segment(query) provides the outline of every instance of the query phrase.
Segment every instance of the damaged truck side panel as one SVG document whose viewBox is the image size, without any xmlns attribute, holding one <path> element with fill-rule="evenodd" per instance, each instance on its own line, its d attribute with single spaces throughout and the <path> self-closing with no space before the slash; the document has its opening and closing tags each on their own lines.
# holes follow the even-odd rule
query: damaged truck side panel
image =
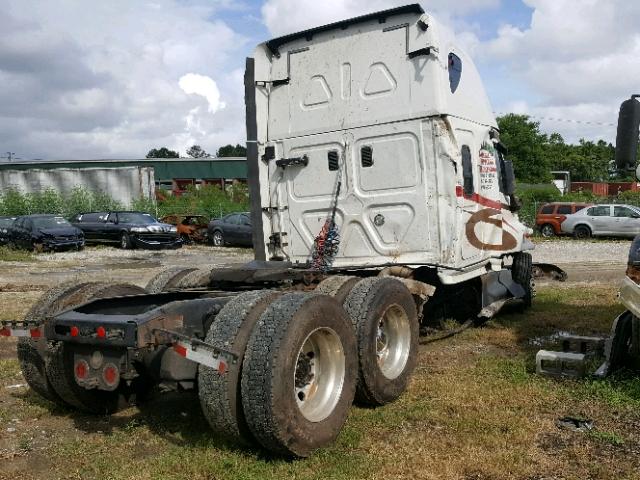
<svg viewBox="0 0 640 480">
<path fill-rule="evenodd" d="M 508 185 L 510 166 L 497 147 L 497 126 L 473 62 L 456 45 L 452 37 L 416 5 L 377 22 L 366 22 L 355 36 L 350 29 L 317 29 L 262 44 L 254 52 L 258 167 L 260 174 L 260 206 L 264 241 L 254 244 L 265 249 L 264 257 L 306 263 L 315 238 L 334 205 L 342 247 L 333 263 L 334 267 L 388 263 L 412 264 L 433 263 L 472 270 L 477 277 L 485 270 L 472 267 L 479 262 L 532 247 L 523 237 L 530 232 L 510 209 L 513 194 Z M 469 278 L 450 275 L 452 270 L 439 271 L 442 283 L 458 283 Z M 280 167 L 277 159 L 306 158 L 306 163 Z M 335 197 L 337 183 L 343 187 Z M 285 240 L 271 243 L 274 236 Z"/>
</svg>

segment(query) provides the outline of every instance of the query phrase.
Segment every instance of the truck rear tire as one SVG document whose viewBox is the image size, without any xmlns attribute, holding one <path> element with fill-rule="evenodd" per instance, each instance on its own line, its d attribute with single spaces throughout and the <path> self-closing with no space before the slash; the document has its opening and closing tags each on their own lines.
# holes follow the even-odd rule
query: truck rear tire
<svg viewBox="0 0 640 480">
<path fill-rule="evenodd" d="M 145 288 L 146 291 L 153 294 L 167 291 L 172 288 L 176 288 L 176 284 L 185 276 L 190 273 L 197 270 L 196 268 L 180 267 L 171 267 L 161 271 L 149 280 Z"/>
<path fill-rule="evenodd" d="M 247 444 L 253 443 L 254 440 L 246 421 L 242 405 L 241 385 L 242 365 L 247 344 L 257 321 L 268 306 L 280 293 L 275 291 L 263 290 L 242 293 L 227 303 L 216 317 L 206 336 L 206 342 L 220 348 L 236 353 L 238 357 L 237 362 L 229 366 L 227 371 L 223 374 L 203 365 L 198 366 L 198 384 L 200 403 L 204 414 L 213 430 L 229 439 Z"/>
<path fill-rule="evenodd" d="M 288 456 L 306 457 L 317 449 L 333 443 L 345 422 L 354 397 L 357 371 L 356 341 L 350 321 L 342 306 L 334 299 L 325 295 L 298 292 L 286 294 L 271 303 L 259 319 L 249 340 L 243 363 L 241 387 L 243 408 L 250 430 L 262 446 L 273 452 Z"/>
<path fill-rule="evenodd" d="M 17 356 L 23 376 L 31 389 L 44 398 L 62 406 L 68 406 L 57 394 L 51 385 L 46 375 L 44 355 L 46 348 L 46 341 L 42 339 L 36 339 L 21 337 L 17 343 Z M 25 316 L 24 321 L 42 323 L 44 317 L 61 311 L 67 307 L 69 302 L 73 300 L 74 294 L 89 283 L 66 282 L 47 291 L 38 299 Z"/>
<path fill-rule="evenodd" d="M 48 345 L 45 357 L 45 367 L 48 380 L 54 391 L 66 404 L 88 413 L 101 414 L 111 414 L 126 403 L 123 386 L 114 391 L 106 391 L 94 389 L 90 390 L 83 388 L 76 382 L 74 372 L 74 349 L 72 344 L 61 342 L 53 342 Z M 97 282 L 82 285 L 73 295 L 74 303 L 67 302 L 66 308 L 81 304 L 94 299 L 143 293 L 147 292 L 140 287 L 128 284 L 112 284 Z"/>
<path fill-rule="evenodd" d="M 332 296 L 341 304 L 343 304 L 352 288 L 357 284 L 360 279 L 359 277 L 343 275 L 333 275 L 320 282 L 315 290 L 315 292 Z"/>
<path fill-rule="evenodd" d="M 384 405 L 397 399 L 406 389 L 417 360 L 418 348 L 419 326 L 415 301 L 406 286 L 398 280 L 391 277 L 373 277 L 361 280 L 351 291 L 345 302 L 345 308 L 352 320 L 356 334 L 358 351 L 359 369 L 356 398 L 359 403 L 372 406 Z"/>
<path fill-rule="evenodd" d="M 32 390 L 42 397 L 59 405 L 67 406 L 58 396 L 46 377 L 44 358 L 36 344 L 37 340 L 21 337 L 17 343 L 17 355 L 21 371 L 24 378 L 27 383 Z"/>
<path fill-rule="evenodd" d="M 181 288 L 185 289 L 190 288 L 206 287 L 209 285 L 211 273 L 211 269 L 197 269 L 189 272 L 173 283 L 175 288 Z"/>
</svg>

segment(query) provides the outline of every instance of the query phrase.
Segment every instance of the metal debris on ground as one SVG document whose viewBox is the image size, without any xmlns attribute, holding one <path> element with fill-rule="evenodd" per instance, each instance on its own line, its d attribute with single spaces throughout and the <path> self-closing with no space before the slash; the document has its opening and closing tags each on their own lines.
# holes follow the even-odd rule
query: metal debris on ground
<svg viewBox="0 0 640 480">
<path fill-rule="evenodd" d="M 587 419 L 567 416 L 555 420 L 556 426 L 561 429 L 564 429 L 577 432 L 586 432 L 591 431 L 594 427 L 593 421 Z"/>
</svg>

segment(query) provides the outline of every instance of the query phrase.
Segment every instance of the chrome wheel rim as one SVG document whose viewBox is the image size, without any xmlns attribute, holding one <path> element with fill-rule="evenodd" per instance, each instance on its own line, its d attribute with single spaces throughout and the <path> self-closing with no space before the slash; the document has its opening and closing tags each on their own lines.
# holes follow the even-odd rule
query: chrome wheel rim
<svg viewBox="0 0 640 480">
<path fill-rule="evenodd" d="M 311 422 L 319 422 L 325 419 L 332 413 L 340 398 L 346 371 L 346 366 L 344 350 L 339 336 L 333 329 L 323 327 L 312 331 L 306 338 L 298 353 L 294 375 L 294 394 L 297 405 L 303 416 Z"/>
<path fill-rule="evenodd" d="M 126 249 L 128 245 L 126 244 L 128 244 L 126 236 L 123 234 L 121 237 L 121 247 L 124 249 Z"/>
<path fill-rule="evenodd" d="M 407 363 L 409 356 L 411 344 L 411 332 L 409 319 L 407 314 L 403 308 L 396 304 L 393 304 L 386 309 L 378 325 L 376 343 L 376 352 L 378 364 L 381 371 L 384 376 L 389 379 L 394 379 L 401 375 Z"/>
<path fill-rule="evenodd" d="M 555 233 L 553 230 L 553 228 L 547 225 L 542 228 L 542 233 L 543 237 L 550 237 L 554 235 Z"/>
</svg>

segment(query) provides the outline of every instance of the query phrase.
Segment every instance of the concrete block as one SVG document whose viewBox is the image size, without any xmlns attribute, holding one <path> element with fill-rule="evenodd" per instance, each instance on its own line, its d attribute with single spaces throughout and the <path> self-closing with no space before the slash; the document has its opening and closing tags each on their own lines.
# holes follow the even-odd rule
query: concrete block
<svg viewBox="0 0 640 480">
<path fill-rule="evenodd" d="M 602 337 L 595 337 L 563 334 L 558 337 L 559 342 L 561 346 L 562 351 L 565 352 L 580 353 L 588 356 L 595 355 L 603 355 L 604 353 L 605 343 L 606 339 Z"/>
<path fill-rule="evenodd" d="M 536 356 L 536 371 L 538 374 L 558 377 L 579 378 L 583 377 L 585 373 L 585 366 L 584 362 L 586 355 L 581 353 L 557 352 L 553 351 L 539 350 Z"/>
</svg>

